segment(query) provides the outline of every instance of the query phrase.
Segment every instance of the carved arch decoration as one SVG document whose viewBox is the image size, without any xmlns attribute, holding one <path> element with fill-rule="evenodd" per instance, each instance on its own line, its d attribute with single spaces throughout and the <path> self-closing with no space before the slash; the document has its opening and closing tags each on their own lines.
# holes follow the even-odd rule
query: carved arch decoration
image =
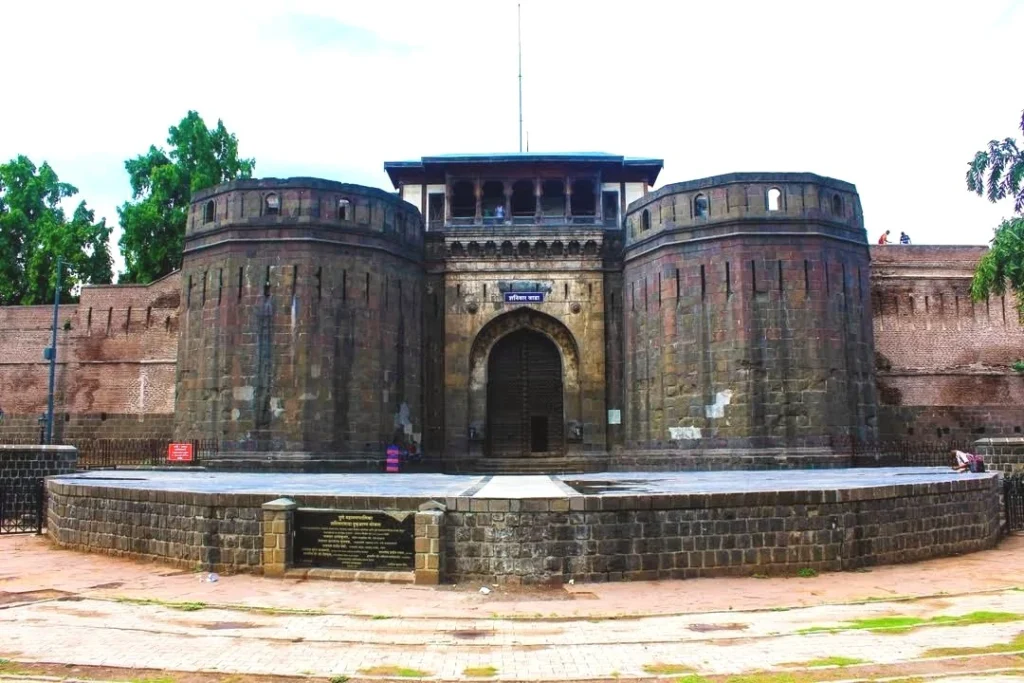
<svg viewBox="0 0 1024 683">
<path fill-rule="evenodd" d="M 469 367 L 469 428 L 476 431 L 482 438 L 487 416 L 487 382 L 488 360 L 491 352 L 497 342 L 510 333 L 524 329 L 538 332 L 552 341 L 558 350 L 562 361 L 564 418 L 567 424 L 580 422 L 582 414 L 582 396 L 579 376 L 580 366 L 580 357 L 578 345 L 572 333 L 562 322 L 551 316 L 528 307 L 521 307 L 492 319 L 486 324 L 475 337 L 470 350 Z"/>
</svg>

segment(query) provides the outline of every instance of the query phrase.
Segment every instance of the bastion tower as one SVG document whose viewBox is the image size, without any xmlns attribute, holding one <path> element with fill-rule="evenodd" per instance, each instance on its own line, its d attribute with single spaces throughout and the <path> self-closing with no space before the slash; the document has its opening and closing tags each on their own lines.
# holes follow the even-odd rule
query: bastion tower
<svg viewBox="0 0 1024 683">
<path fill-rule="evenodd" d="M 707 447 L 744 451 L 779 448 L 792 455 L 802 449 L 809 455 L 848 454 L 849 437 L 873 441 L 877 428 L 868 248 L 859 198 L 853 184 L 807 173 L 738 173 L 668 185 L 632 203 L 628 208 L 623 263 L 626 450 Z"/>
<path fill-rule="evenodd" d="M 188 216 L 182 270 L 181 322 L 176 384 L 175 435 L 178 440 L 217 439 L 220 453 L 205 463 L 216 468 L 303 470 L 378 469 L 385 444 L 396 442 L 411 450 L 419 449 L 422 434 L 421 325 L 424 284 L 422 220 L 417 208 L 391 194 L 371 188 L 316 179 L 296 178 L 233 181 L 195 194 Z"/>
</svg>

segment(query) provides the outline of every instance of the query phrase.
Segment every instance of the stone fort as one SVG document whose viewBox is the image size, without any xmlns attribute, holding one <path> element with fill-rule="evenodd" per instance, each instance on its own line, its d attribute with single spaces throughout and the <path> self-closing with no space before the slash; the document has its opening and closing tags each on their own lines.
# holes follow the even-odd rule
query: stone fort
<svg viewBox="0 0 1024 683">
<path fill-rule="evenodd" d="M 201 191 L 192 198 L 181 270 L 147 286 L 85 286 L 77 304 L 62 307 L 58 329 L 57 436 L 64 441 L 133 437 L 216 440 L 220 448 L 205 464 L 226 469 L 381 470 L 386 446 L 394 442 L 421 458 L 419 467 L 444 471 L 507 472 L 844 465 L 857 443 L 911 439 L 931 441 L 1019 435 L 1024 424 L 1024 378 L 1009 367 L 1020 357 L 1024 339 L 1010 295 L 973 303 L 967 291 L 983 246 L 870 246 L 855 185 L 808 173 L 737 173 L 655 187 L 663 162 L 604 154 L 442 155 L 384 165 L 396 192 L 312 178 L 241 180 Z M 0 440 L 36 442 L 46 402 L 50 307 L 0 308 Z"/>
</svg>

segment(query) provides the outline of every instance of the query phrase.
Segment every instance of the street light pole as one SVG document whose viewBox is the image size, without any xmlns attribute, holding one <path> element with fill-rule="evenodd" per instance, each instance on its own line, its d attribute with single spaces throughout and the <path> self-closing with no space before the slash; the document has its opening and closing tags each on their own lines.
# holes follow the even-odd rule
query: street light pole
<svg viewBox="0 0 1024 683">
<path fill-rule="evenodd" d="M 54 408 L 55 378 L 57 330 L 60 298 L 62 263 L 62 257 L 58 256 L 57 263 L 56 282 L 54 299 L 53 318 L 51 344 L 47 352 L 50 363 L 49 370 L 48 404 L 46 418 L 45 444 L 51 445 L 53 434 Z"/>
</svg>

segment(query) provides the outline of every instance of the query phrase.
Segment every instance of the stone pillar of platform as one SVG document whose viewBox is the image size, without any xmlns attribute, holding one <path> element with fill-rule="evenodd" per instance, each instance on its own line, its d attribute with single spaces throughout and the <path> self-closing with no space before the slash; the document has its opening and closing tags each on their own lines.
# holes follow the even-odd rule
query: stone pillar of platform
<svg viewBox="0 0 1024 683">
<path fill-rule="evenodd" d="M 279 498 L 262 505 L 263 523 L 262 528 L 263 538 L 262 567 L 264 576 L 279 577 L 284 576 L 286 571 L 292 565 L 292 540 L 294 521 L 294 512 L 297 507 L 295 502 L 287 498 Z"/>
<path fill-rule="evenodd" d="M 444 529 L 445 505 L 431 501 L 420 506 L 420 510 L 416 513 L 414 526 L 415 562 L 415 583 L 421 585 L 438 585 L 442 582 L 445 562 L 444 541 Z"/>
</svg>

